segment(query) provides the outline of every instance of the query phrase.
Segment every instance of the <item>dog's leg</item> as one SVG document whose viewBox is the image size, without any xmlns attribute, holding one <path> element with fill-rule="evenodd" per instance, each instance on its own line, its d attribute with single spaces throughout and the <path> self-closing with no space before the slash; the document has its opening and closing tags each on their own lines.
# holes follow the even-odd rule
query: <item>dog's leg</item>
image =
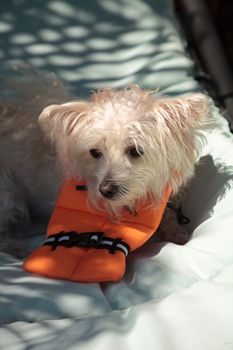
<svg viewBox="0 0 233 350">
<path fill-rule="evenodd" d="M 171 242 L 176 244 L 183 245 L 187 243 L 190 239 L 190 234 L 187 230 L 179 221 L 179 214 L 177 214 L 177 210 L 167 207 L 165 211 L 161 222 L 156 232 L 155 239 L 156 242 Z"/>
</svg>

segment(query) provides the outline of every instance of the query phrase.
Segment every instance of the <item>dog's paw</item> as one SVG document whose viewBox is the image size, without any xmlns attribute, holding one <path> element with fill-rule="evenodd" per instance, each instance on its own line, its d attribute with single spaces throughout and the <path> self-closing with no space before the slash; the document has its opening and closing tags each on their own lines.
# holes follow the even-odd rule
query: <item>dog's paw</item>
<svg viewBox="0 0 233 350">
<path fill-rule="evenodd" d="M 173 222 L 172 223 L 170 222 L 168 226 L 159 227 L 156 233 L 156 241 L 159 242 L 171 242 L 179 245 L 183 245 L 187 243 L 190 239 L 191 235 L 190 234 L 186 229 L 186 228 L 177 223 Z"/>
<path fill-rule="evenodd" d="M 179 245 L 183 245 L 187 243 L 190 239 L 190 235 L 186 229 L 182 226 L 178 224 L 174 224 L 174 226 L 169 228 L 168 226 L 167 230 L 168 231 L 164 233 L 167 242 L 171 242 Z"/>
</svg>

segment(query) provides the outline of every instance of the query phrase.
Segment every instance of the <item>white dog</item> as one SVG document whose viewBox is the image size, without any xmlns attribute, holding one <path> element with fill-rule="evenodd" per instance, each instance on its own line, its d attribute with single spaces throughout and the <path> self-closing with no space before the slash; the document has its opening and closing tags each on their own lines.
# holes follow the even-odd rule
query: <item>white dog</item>
<svg viewBox="0 0 233 350">
<path fill-rule="evenodd" d="M 178 190 L 193 175 L 195 162 L 203 140 L 203 132 L 208 127 L 211 111 L 210 105 L 206 97 L 200 94 L 174 98 L 163 98 L 148 90 L 143 90 L 134 85 L 121 90 L 106 88 L 92 94 L 88 101 L 74 100 L 66 91 L 61 83 L 54 76 L 44 73 L 26 72 L 20 79 L 8 80 L 5 97 L 0 102 L 0 183 L 1 200 L 0 213 L 0 233 L 5 238 L 1 240 L 2 249 L 15 253 L 18 248 L 14 241 L 14 237 L 9 241 L 10 226 L 14 224 L 13 232 L 19 220 L 27 219 L 31 213 L 38 215 L 50 215 L 62 178 L 77 177 L 87 181 L 90 200 L 98 207 L 100 197 L 110 215 L 119 220 L 123 208 L 127 207 L 131 212 L 135 212 L 149 194 L 156 206 L 166 185 L 170 184 L 174 195 Z M 161 225 L 170 231 L 175 234 L 169 225 Z"/>
</svg>

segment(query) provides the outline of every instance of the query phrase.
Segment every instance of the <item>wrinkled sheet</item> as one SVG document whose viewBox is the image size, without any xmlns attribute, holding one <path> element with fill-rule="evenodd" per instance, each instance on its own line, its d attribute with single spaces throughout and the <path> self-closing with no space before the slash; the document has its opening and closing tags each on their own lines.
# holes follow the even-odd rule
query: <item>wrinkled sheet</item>
<svg viewBox="0 0 233 350">
<path fill-rule="evenodd" d="M 196 170 L 196 174 L 189 187 L 183 203 L 183 211 L 191 220 L 188 228 L 192 234 L 192 239 L 183 247 L 171 243 L 157 244 L 152 240 L 143 247 L 129 256 L 126 275 L 120 283 L 83 284 L 48 279 L 27 274 L 22 269 L 22 263 L 2 253 L 0 257 L 0 349 L 20 350 L 25 349 L 111 349 L 210 350 L 233 349 L 233 138 L 225 121 L 216 110 L 215 115 L 216 127 L 213 133 L 207 135 L 207 142 Z M 90 90 L 107 85 L 119 87 L 132 82 L 146 88 L 160 88 L 162 94 L 176 95 L 200 90 L 193 77 L 194 66 L 184 48 L 171 5 L 167 0 L 91 1 L 19 1 L 11 0 L 1 6 L 0 31 L 3 43 L 0 52 L 3 62 L 13 63 L 24 60 L 38 67 L 55 71 L 61 78 L 72 86 L 77 95 L 86 96 Z M 33 248 L 43 240 L 41 235 L 28 242 Z"/>
</svg>

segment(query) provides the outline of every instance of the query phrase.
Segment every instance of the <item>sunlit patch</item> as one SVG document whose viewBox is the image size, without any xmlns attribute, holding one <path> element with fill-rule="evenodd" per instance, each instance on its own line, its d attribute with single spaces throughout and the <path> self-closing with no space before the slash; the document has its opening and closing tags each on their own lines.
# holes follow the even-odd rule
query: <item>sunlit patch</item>
<svg viewBox="0 0 233 350">
<path fill-rule="evenodd" d="M 58 51 L 58 47 L 57 49 L 55 46 L 48 44 L 34 44 L 29 46 L 28 46 L 24 49 L 29 53 L 34 55 L 41 54 L 47 54 L 52 53 Z"/>
<path fill-rule="evenodd" d="M 9 23 L 4 21 L 0 21 L 0 32 L 3 33 L 8 32 L 12 30 L 13 30 L 13 26 Z"/>
<path fill-rule="evenodd" d="M 62 39 L 62 35 L 57 31 L 49 29 L 43 29 L 39 31 L 39 35 L 43 40 L 51 42 L 54 42 Z"/>
<path fill-rule="evenodd" d="M 20 34 L 15 34 L 10 38 L 10 42 L 13 44 L 22 45 L 30 44 L 36 41 L 35 35 L 34 37 L 33 35 L 26 33 L 18 33 Z"/>
<path fill-rule="evenodd" d="M 82 77 L 78 71 L 74 70 L 71 71 L 70 69 L 60 69 L 59 74 L 60 77 L 66 81 L 71 82 L 75 82 L 79 81 Z"/>
<path fill-rule="evenodd" d="M 106 10 L 111 13 L 116 14 L 122 13 L 122 5 L 124 4 L 114 1 L 115 0 L 111 0 L 107 1 L 103 1 L 101 2 L 101 6 Z"/>
<path fill-rule="evenodd" d="M 96 51 L 88 55 L 88 58 L 94 61 L 107 62 L 116 61 L 120 64 L 124 61 L 130 60 L 133 59 L 138 56 L 142 55 L 142 51 L 144 56 L 147 55 L 154 54 L 154 48 L 146 45 L 141 44 L 143 45 L 133 46 L 126 49 L 118 49 L 114 55 L 112 55 L 112 53 L 101 51 L 103 52 Z"/>
<path fill-rule="evenodd" d="M 118 31 L 122 29 L 122 28 L 119 24 L 108 22 L 99 22 L 101 23 L 96 23 L 94 28 L 96 29 L 94 30 L 100 33 L 113 33 Z"/>
<path fill-rule="evenodd" d="M 86 36 L 90 33 L 89 32 L 88 28 L 87 28 L 83 26 L 70 26 L 72 27 L 67 27 L 63 29 L 64 34 L 69 37 L 72 38 L 81 38 Z"/>
<path fill-rule="evenodd" d="M 80 53 L 86 50 L 86 48 L 84 44 L 80 43 L 77 43 L 76 41 L 74 42 L 63 43 L 61 44 L 61 48 L 62 48 L 66 51 L 72 53 Z"/>
<path fill-rule="evenodd" d="M 70 17 L 74 17 L 75 15 L 75 9 L 70 5 L 66 3 L 68 2 L 58 1 L 52 1 L 48 3 L 47 6 L 49 9 L 54 11 L 54 12 L 63 16 Z"/>
<path fill-rule="evenodd" d="M 50 64 L 61 66 L 70 66 L 75 65 L 75 66 L 81 63 L 84 60 L 77 58 L 79 57 L 71 57 L 64 55 L 52 55 L 48 57 L 47 60 Z"/>
<path fill-rule="evenodd" d="M 89 48 L 98 49 L 106 49 L 113 48 L 117 46 L 117 42 L 114 41 L 109 39 L 103 38 L 92 38 L 88 40 L 87 41 L 86 43 Z"/>
<path fill-rule="evenodd" d="M 134 45 L 137 44 L 143 43 L 147 41 L 151 41 L 151 40 L 155 39 L 158 34 L 155 32 L 151 30 L 136 30 L 138 31 L 133 31 L 126 33 L 122 34 L 119 38 L 120 42 L 125 43 L 127 43 L 131 45 L 134 44 Z"/>
</svg>

